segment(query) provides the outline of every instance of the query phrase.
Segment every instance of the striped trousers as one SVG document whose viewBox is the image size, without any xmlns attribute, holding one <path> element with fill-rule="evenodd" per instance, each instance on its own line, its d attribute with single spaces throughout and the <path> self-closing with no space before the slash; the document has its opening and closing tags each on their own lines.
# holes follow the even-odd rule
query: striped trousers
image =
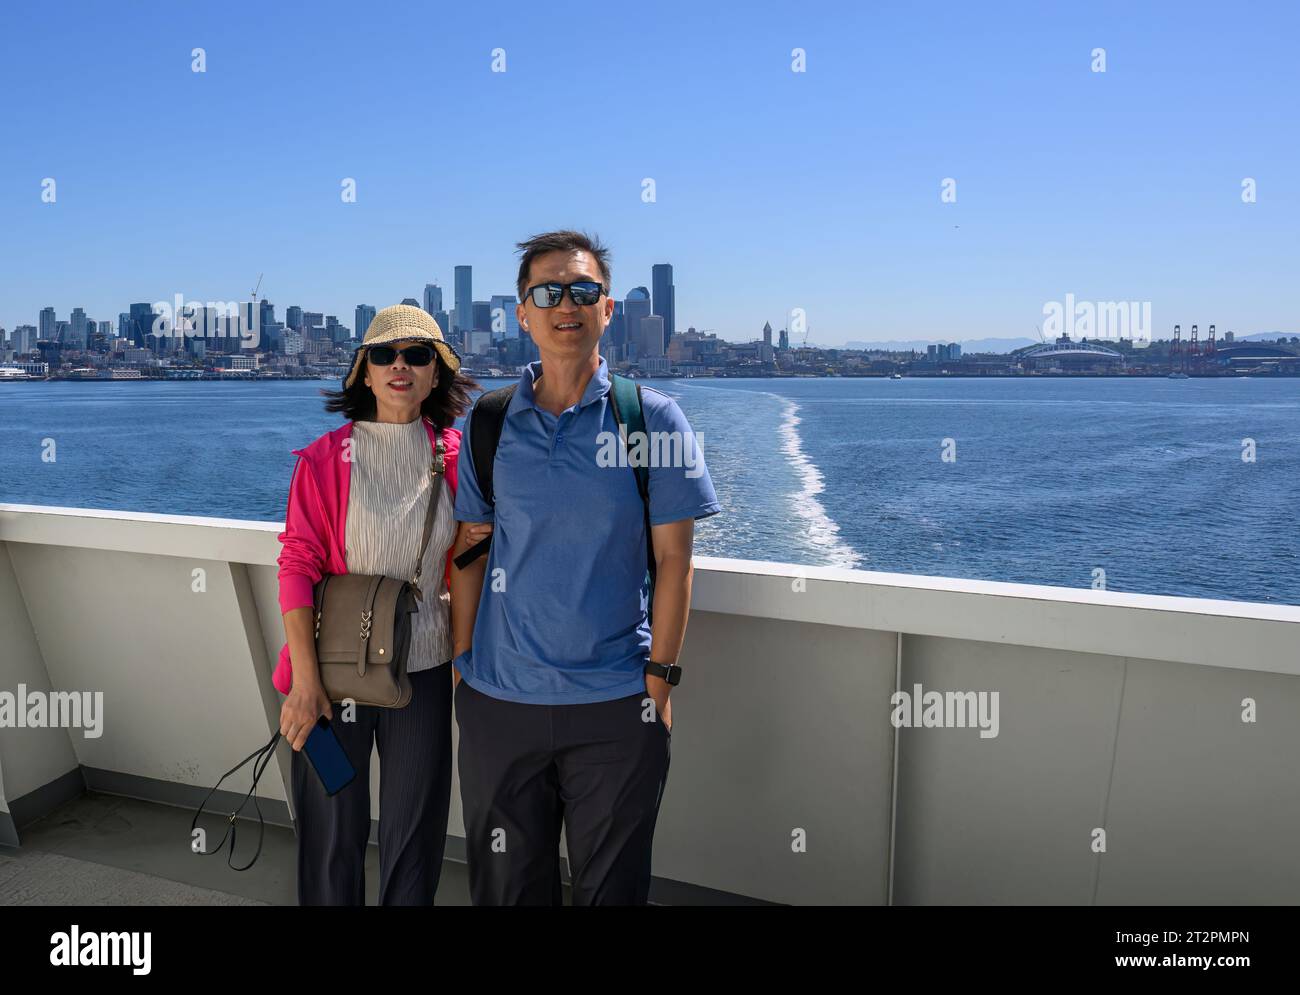
<svg viewBox="0 0 1300 995">
<path fill-rule="evenodd" d="M 372 747 L 377 747 L 379 758 L 379 904 L 384 905 L 432 905 L 444 857 L 451 787 L 452 755 L 451 728 L 452 668 L 445 664 L 410 674 L 412 700 L 402 709 L 356 706 L 355 722 L 342 722 L 337 703 L 331 725 L 358 776 L 333 797 L 326 796 L 320 780 L 303 750 L 292 753 L 292 789 L 298 839 L 297 883 L 299 905 L 365 905 L 365 859 L 370 830 L 370 762 Z"/>
</svg>

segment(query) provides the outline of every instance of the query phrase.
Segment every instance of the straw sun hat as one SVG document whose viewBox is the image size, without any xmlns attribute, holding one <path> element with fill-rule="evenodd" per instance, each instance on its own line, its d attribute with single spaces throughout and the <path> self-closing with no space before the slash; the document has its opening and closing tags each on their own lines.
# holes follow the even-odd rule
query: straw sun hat
<svg viewBox="0 0 1300 995">
<path fill-rule="evenodd" d="M 351 368 L 344 382 L 344 389 L 350 388 L 354 383 L 367 351 L 372 346 L 406 340 L 425 342 L 434 348 L 453 374 L 460 370 L 460 359 L 454 349 L 444 340 L 442 332 L 437 323 L 429 314 L 419 307 L 399 304 L 385 308 L 377 312 L 368 329 L 361 345 L 355 352 Z"/>
</svg>

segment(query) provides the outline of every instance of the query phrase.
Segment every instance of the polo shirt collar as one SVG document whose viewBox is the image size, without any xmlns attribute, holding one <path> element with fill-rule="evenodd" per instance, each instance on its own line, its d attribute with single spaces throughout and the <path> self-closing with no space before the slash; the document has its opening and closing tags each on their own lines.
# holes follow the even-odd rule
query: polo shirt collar
<svg viewBox="0 0 1300 995">
<path fill-rule="evenodd" d="M 513 416 L 519 412 L 530 409 L 539 409 L 536 403 L 534 391 L 534 383 L 542 374 L 542 361 L 536 360 L 527 365 L 507 409 L 507 417 Z M 590 380 L 578 405 L 581 408 L 605 395 L 609 392 L 611 384 L 606 358 L 601 356 L 597 370 Z"/>
</svg>

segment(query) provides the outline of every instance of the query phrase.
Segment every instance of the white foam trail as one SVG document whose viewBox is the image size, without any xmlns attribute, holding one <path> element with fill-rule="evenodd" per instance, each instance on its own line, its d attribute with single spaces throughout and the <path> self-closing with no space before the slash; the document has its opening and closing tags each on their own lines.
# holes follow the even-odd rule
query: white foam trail
<svg viewBox="0 0 1300 995">
<path fill-rule="evenodd" d="M 803 483 L 802 490 L 793 496 L 793 510 L 806 524 L 805 538 L 828 559 L 825 565 L 848 568 L 858 568 L 864 557 L 840 540 L 838 525 L 830 518 L 817 496 L 825 489 L 824 479 L 819 470 L 803 449 L 798 427 L 800 423 L 798 404 L 778 394 L 769 394 L 782 402 L 785 408 L 779 430 L 783 451 Z"/>
</svg>

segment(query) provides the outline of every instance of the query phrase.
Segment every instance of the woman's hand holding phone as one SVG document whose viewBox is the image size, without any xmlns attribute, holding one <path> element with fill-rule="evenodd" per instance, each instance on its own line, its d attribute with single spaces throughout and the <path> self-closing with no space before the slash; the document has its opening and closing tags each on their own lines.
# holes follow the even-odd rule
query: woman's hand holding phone
<svg viewBox="0 0 1300 995">
<path fill-rule="evenodd" d="M 301 750 L 321 715 L 332 720 L 332 705 L 320 682 L 295 680 L 282 706 L 280 728 L 282 735 L 295 751 Z"/>
</svg>

